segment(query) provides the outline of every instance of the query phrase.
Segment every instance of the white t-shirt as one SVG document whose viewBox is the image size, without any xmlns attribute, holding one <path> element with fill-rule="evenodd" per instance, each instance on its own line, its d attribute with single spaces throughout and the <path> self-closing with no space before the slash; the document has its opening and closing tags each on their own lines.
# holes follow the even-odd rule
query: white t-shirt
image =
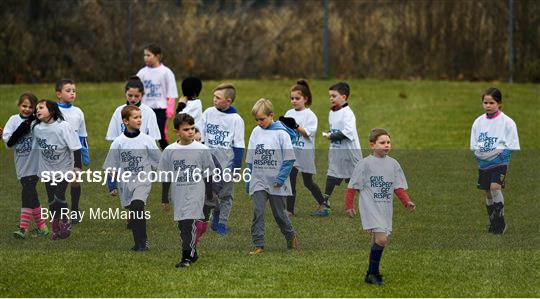
<svg viewBox="0 0 540 299">
<path fill-rule="evenodd" d="M 57 121 L 50 124 L 41 122 L 33 128 L 34 142 L 33 148 L 39 149 L 39 159 L 38 176 L 41 176 L 42 171 L 58 171 L 65 172 L 74 170 L 74 162 L 72 152 L 81 149 L 81 145 L 78 137 L 71 126 L 67 121 Z"/>
<path fill-rule="evenodd" d="M 212 153 L 216 158 L 224 169 L 231 167 L 234 158 L 233 147 L 240 148 L 245 148 L 244 139 L 244 121 L 238 113 L 225 113 L 220 111 L 214 107 L 210 107 L 204 111 L 202 116 L 200 130 L 203 143 L 211 149 L 212 149 Z"/>
<path fill-rule="evenodd" d="M 157 168 L 160 159 L 161 153 L 153 138 L 141 132 L 138 136 L 130 138 L 122 134 L 114 139 L 103 165 L 103 169 L 114 168 L 120 173 L 115 177 L 122 177 L 123 173 L 128 172 L 132 175 L 126 175 L 127 180 L 118 182 L 120 193 L 124 190 L 134 190 L 139 186 L 146 188 L 152 184 L 147 179 L 152 167 Z M 121 205 L 127 207 L 133 199 L 120 194 Z M 147 198 L 136 198 L 145 201 Z M 141 172 L 146 173 L 138 177 Z"/>
<path fill-rule="evenodd" d="M 173 173 L 164 180 L 171 182 L 173 211 L 174 211 L 174 220 L 177 221 L 188 219 L 204 219 L 203 209 L 205 198 L 205 182 L 209 176 L 213 173 L 215 167 L 209 149 L 204 145 L 195 141 L 188 145 L 182 145 L 176 142 L 167 146 L 163 152 L 159 165 L 158 170 Z M 197 177 L 197 172 L 202 177 Z"/>
<path fill-rule="evenodd" d="M 80 108 L 73 105 L 67 108 L 61 107 L 59 104 L 59 108 L 65 120 L 69 123 L 76 133 L 78 137 L 88 137 L 88 136 L 85 124 L 85 119 L 84 114 Z"/>
<path fill-rule="evenodd" d="M 188 100 L 186 103 L 186 107 L 179 113 L 184 113 L 188 114 L 194 118 L 195 122 L 195 126 L 200 129 L 201 122 L 203 110 L 202 112 L 202 103 L 200 99 L 195 99 L 193 100 Z"/>
<path fill-rule="evenodd" d="M 14 158 L 16 174 L 19 180 L 23 177 L 37 175 L 38 169 L 38 151 L 32 148 L 33 142 L 33 134 L 29 133 L 23 137 L 13 146 L 14 150 Z M 7 148 L 7 143 L 14 132 L 24 120 L 19 114 L 15 115 L 12 115 L 4 126 L 3 138 Z"/>
<path fill-rule="evenodd" d="M 476 156 L 482 159 L 489 159 L 495 156 L 503 150 L 507 149 L 512 150 L 519 150 L 520 148 L 517 127 L 513 120 L 501 111 L 500 114 L 493 118 L 487 118 L 486 114 L 479 116 L 474 122 L 471 129 L 470 148 L 474 152 Z"/>
<path fill-rule="evenodd" d="M 293 147 L 295 152 L 296 160 L 294 166 L 298 168 L 300 172 L 315 174 L 316 172 L 314 147 L 318 121 L 317 117 L 310 108 L 306 108 L 306 109 L 299 111 L 292 109 L 286 112 L 285 117 L 290 117 L 294 118 L 297 124 L 305 130 L 308 136 L 307 138 L 298 132 L 296 139 L 292 141 Z"/>
<path fill-rule="evenodd" d="M 141 109 L 141 113 L 142 121 L 140 131 L 143 133 L 148 135 L 156 140 L 160 140 L 161 136 L 157 122 L 156 116 L 154 111 L 150 107 L 146 105 L 141 103 L 139 107 Z M 125 104 L 118 107 L 113 114 L 110 121 L 107 133 L 106 140 L 113 141 L 117 137 L 123 134 L 125 127 L 122 120 L 121 111 L 127 105 Z"/>
<path fill-rule="evenodd" d="M 265 191 L 271 195 L 286 196 L 292 195 L 290 180 L 287 178 L 281 187 L 273 187 L 284 160 L 285 161 L 295 159 L 294 151 L 292 145 L 289 134 L 282 130 L 274 130 L 262 129 L 259 125 L 253 129 L 249 141 L 246 162 L 252 164 L 251 180 L 249 183 L 249 194 L 252 195 L 257 191 Z"/>
<path fill-rule="evenodd" d="M 348 105 L 336 111 L 330 111 L 329 114 L 330 133 L 340 131 L 348 138 L 337 141 L 331 141 L 329 152 L 329 167 L 327 173 L 328 176 L 332 176 L 338 178 L 350 178 L 356 164 L 362 157 L 361 149 L 356 127 L 356 120 L 354 114 Z"/>
<path fill-rule="evenodd" d="M 392 202 L 394 190 L 400 188 L 407 189 L 408 187 L 403 171 L 399 163 L 394 159 L 388 156 L 381 158 L 370 155 L 357 163 L 350 181 L 348 187 L 356 189 L 360 191 L 359 207 L 363 229 L 368 230 L 376 228 L 391 232 L 392 228 L 393 202 Z"/>
<path fill-rule="evenodd" d="M 162 64 L 160 66 L 153 68 L 146 66 L 139 71 L 136 75 L 140 78 L 144 85 L 144 94 L 142 102 L 153 109 L 167 109 L 167 98 L 178 98 L 178 92 L 174 74 L 169 68 Z"/>
</svg>

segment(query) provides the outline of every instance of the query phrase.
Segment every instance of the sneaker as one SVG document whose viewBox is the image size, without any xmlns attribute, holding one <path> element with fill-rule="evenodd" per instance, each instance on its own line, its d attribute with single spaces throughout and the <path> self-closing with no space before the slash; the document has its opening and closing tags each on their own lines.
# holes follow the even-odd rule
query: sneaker
<svg viewBox="0 0 540 299">
<path fill-rule="evenodd" d="M 134 245 L 131 249 L 131 251 L 139 252 L 143 252 L 149 250 L 149 247 L 145 245 L 146 246 L 141 247 Z"/>
<path fill-rule="evenodd" d="M 74 225 L 79 224 L 81 221 L 79 214 L 79 211 L 75 210 L 72 210 L 77 212 L 73 218 L 71 220 L 71 224 Z"/>
<path fill-rule="evenodd" d="M 52 224 L 52 229 L 51 240 L 59 240 L 60 238 L 59 233 L 60 235 L 60 220 L 58 219 L 53 219 Z"/>
<path fill-rule="evenodd" d="M 18 239 L 25 239 L 27 231 L 28 230 L 21 229 L 23 228 L 18 228 L 17 230 L 13 232 L 13 236 Z"/>
<path fill-rule="evenodd" d="M 228 229 L 227 225 L 219 223 L 218 222 L 216 229 L 216 231 L 219 235 L 224 236 L 228 234 L 229 233 L 229 229 Z"/>
<path fill-rule="evenodd" d="M 330 216 L 331 212 L 331 209 L 329 208 L 322 208 L 318 210 L 317 210 L 311 214 L 314 217 L 326 217 Z"/>
<path fill-rule="evenodd" d="M 36 229 L 35 232 L 36 236 L 39 237 L 45 237 L 49 235 L 50 233 L 50 232 L 47 226 L 45 226 L 41 229 Z"/>
<path fill-rule="evenodd" d="M 264 253 L 264 248 L 262 247 L 257 247 L 254 251 L 250 251 L 248 254 L 249 256 L 253 256 L 258 255 Z"/>
<path fill-rule="evenodd" d="M 368 274 L 370 273 L 366 274 L 364 281 L 368 284 L 383 285 L 384 283 L 384 281 L 381 274 Z"/>
<path fill-rule="evenodd" d="M 177 268 L 179 268 L 190 267 L 191 265 L 191 261 L 188 259 L 184 259 L 182 260 L 174 266 Z"/>
<path fill-rule="evenodd" d="M 71 229 L 72 227 L 70 222 L 69 219 L 62 219 L 59 224 L 59 235 L 60 239 L 65 239 L 69 237 L 71 233 Z"/>
<path fill-rule="evenodd" d="M 291 240 L 287 240 L 287 249 L 291 250 L 294 249 L 298 249 L 299 243 L 299 239 L 297 234 L 294 234 L 293 238 Z"/>
</svg>

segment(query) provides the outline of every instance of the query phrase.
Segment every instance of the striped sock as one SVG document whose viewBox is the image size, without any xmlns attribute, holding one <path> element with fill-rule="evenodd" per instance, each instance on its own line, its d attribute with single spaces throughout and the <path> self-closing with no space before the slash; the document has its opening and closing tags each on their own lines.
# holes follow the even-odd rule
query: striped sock
<svg viewBox="0 0 540 299">
<path fill-rule="evenodd" d="M 32 209 L 32 214 L 35 222 L 38 228 L 39 229 L 41 230 L 45 228 L 46 226 L 45 219 L 42 219 L 41 216 L 41 206 L 35 207 L 37 208 Z"/>
<path fill-rule="evenodd" d="M 32 209 L 28 208 L 21 208 L 20 221 L 19 227 L 24 230 L 28 230 L 32 216 Z"/>
</svg>

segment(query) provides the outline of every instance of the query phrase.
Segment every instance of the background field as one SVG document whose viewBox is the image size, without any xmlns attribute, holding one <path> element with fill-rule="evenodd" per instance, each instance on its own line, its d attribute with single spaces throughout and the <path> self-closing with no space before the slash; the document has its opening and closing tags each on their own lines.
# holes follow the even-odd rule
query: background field
<svg viewBox="0 0 540 299">
<path fill-rule="evenodd" d="M 333 196 L 334 214 L 329 218 L 315 219 L 308 215 L 315 207 L 314 201 L 299 180 L 297 215 L 291 220 L 301 237 L 300 250 L 286 251 L 283 238 L 267 210 L 267 253 L 258 257 L 245 256 L 250 247 L 251 202 L 241 186 L 237 186 L 229 236 L 221 237 L 212 232 L 205 235 L 199 248 L 202 259 L 189 269 L 173 268 L 179 257 L 179 237 L 172 217 L 160 211 L 161 186 L 154 185 L 148 208 L 152 214 L 148 227 L 151 250 L 142 254 L 130 253 L 131 237 L 122 220 L 108 221 L 91 220 L 77 225 L 70 239 L 57 242 L 41 239 L 14 240 L 11 235 L 17 225 L 20 202 L 20 188 L 13 168 L 12 153 L 1 146 L 0 179 L 2 194 L 0 204 L 0 296 L 53 297 L 97 296 L 128 297 L 246 297 L 410 297 L 485 297 L 540 297 L 540 219 L 538 157 L 540 146 L 540 92 L 537 84 L 496 84 L 504 94 L 504 111 L 517 122 L 522 151 L 514 155 L 505 196 L 509 231 L 503 236 L 487 235 L 483 197 L 475 186 L 477 171 L 468 148 L 470 128 L 475 118 L 482 113 L 480 94 L 492 83 L 470 83 L 415 81 L 366 81 L 351 81 L 352 93 L 350 103 L 355 113 L 362 147 L 367 148 L 367 134 L 372 127 L 384 127 L 391 132 L 394 151 L 390 154 L 399 160 L 407 176 L 411 197 L 418 205 L 418 212 L 410 215 L 395 202 L 394 231 L 383 257 L 382 268 L 387 284 L 382 288 L 363 284 L 370 244 L 369 236 L 362 231 L 358 219 L 348 219 L 342 210 L 343 185 L 336 189 Z M 77 84 L 77 104 L 85 112 L 92 158 L 91 169 L 99 169 L 108 148 L 104 137 L 110 117 L 116 106 L 124 102 L 123 83 L 89 84 Z M 277 117 L 289 109 L 288 90 L 295 81 L 234 80 L 238 90 L 237 106 L 246 123 L 246 141 L 255 123 L 249 112 L 257 98 L 264 97 L 273 100 Z M 17 113 L 16 100 L 23 91 L 31 90 L 41 98 L 53 98 L 53 85 L 0 85 L 0 123 L 4 125 L 10 115 Z M 118 200 L 107 196 L 106 187 L 84 182 L 81 209 L 119 207 Z M 319 117 L 319 132 L 327 129 L 328 104 L 327 88 L 334 81 L 311 81 L 315 101 L 312 108 Z M 324 188 L 328 142 L 319 137 L 316 142 L 318 173 L 315 180 Z M 211 89 L 219 82 L 205 81 L 202 96 L 204 108 L 211 105 Z M 41 203 L 46 203 L 44 190 L 40 185 Z"/>
</svg>

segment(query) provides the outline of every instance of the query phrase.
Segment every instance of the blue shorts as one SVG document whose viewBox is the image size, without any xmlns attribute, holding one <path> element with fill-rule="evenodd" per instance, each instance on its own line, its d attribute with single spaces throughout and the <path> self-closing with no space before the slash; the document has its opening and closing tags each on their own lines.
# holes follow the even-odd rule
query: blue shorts
<svg viewBox="0 0 540 299">
<path fill-rule="evenodd" d="M 507 171 L 507 165 L 502 165 L 491 169 L 485 170 L 479 169 L 479 175 L 477 184 L 477 188 L 483 190 L 490 190 L 491 183 L 495 183 L 499 184 L 503 189 L 505 186 L 505 182 Z"/>
</svg>

